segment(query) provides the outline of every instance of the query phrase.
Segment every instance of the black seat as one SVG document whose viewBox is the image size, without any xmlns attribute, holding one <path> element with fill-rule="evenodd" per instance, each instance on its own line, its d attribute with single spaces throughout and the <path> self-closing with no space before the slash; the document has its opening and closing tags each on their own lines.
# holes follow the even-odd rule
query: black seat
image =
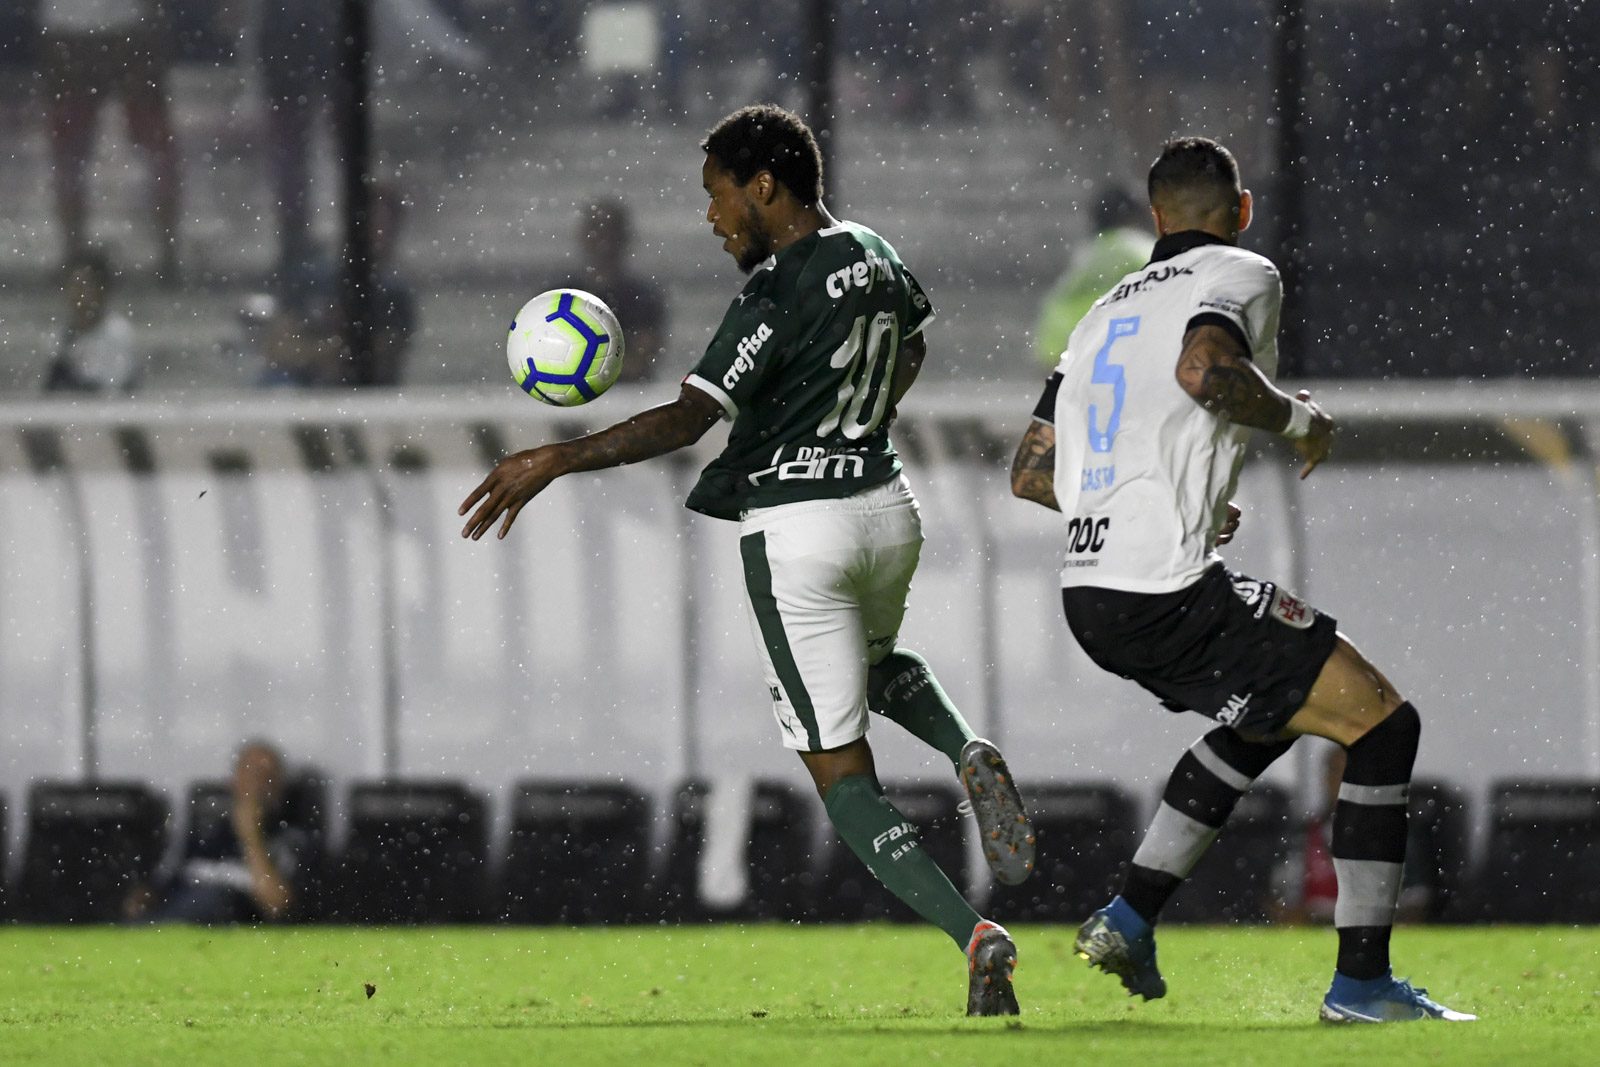
<svg viewBox="0 0 1600 1067">
<path fill-rule="evenodd" d="M 995 885 L 988 912 L 1000 922 L 1017 921 L 1082 922 L 1096 909 L 1105 905 L 1120 888 L 1121 878 L 1135 850 L 1139 829 L 1133 798 L 1112 784 L 1050 785 L 1027 791 L 1024 800 L 1035 829 L 1037 856 L 1034 874 L 1020 886 Z"/>
<path fill-rule="evenodd" d="M 921 846 L 958 888 L 964 892 L 967 884 L 966 818 L 957 810 L 960 799 L 955 788 L 936 785 L 886 785 L 885 795 L 919 831 Z M 912 910 L 889 892 L 836 834 L 830 835 L 822 881 L 824 887 L 817 912 L 823 921 L 842 922 L 884 918 L 904 922 L 921 921 Z"/>
<path fill-rule="evenodd" d="M 559 781 L 525 781 L 518 784 L 512 804 L 510 840 L 503 875 L 500 915 L 511 922 L 576 924 L 629 922 L 649 919 L 653 910 L 646 894 L 649 806 L 646 798 L 625 786 Z"/>
<path fill-rule="evenodd" d="M 807 799 L 782 782 L 761 780 L 752 783 L 745 833 L 745 892 L 738 902 L 710 905 L 699 879 L 712 786 L 702 780 L 692 780 L 682 785 L 675 800 L 667 860 L 654 891 L 666 918 L 675 921 L 714 919 L 805 919 L 816 915 L 816 880 L 812 851 L 812 813 Z"/>
<path fill-rule="evenodd" d="M 1490 835 L 1484 863 L 1479 876 L 1478 917 L 1493 921 L 1536 923 L 1592 923 L 1600 921 L 1600 783 L 1581 781 L 1507 781 L 1491 786 Z"/>
<path fill-rule="evenodd" d="M 31 788 L 23 867 L 18 884 L 18 916 L 32 922 L 109 922 L 121 919 L 125 900 L 133 885 L 149 882 L 163 852 L 168 812 L 165 800 L 142 784 L 129 782 L 86 784 L 44 780 Z"/>
<path fill-rule="evenodd" d="M 814 794 L 804 795 L 780 781 L 757 781 L 753 791 L 747 849 L 748 893 L 745 915 L 751 919 L 796 921 L 816 917 L 818 881 L 813 845 L 814 815 L 817 803 Z"/>
<path fill-rule="evenodd" d="M 689 922 L 707 918 L 708 914 L 700 899 L 699 884 L 699 862 L 705 840 L 705 825 L 710 787 L 706 781 L 695 779 L 684 782 L 675 795 L 671 813 L 665 863 L 652 881 L 650 889 L 659 917 L 669 922 Z"/>
<path fill-rule="evenodd" d="M 1277 786 L 1258 782 L 1240 798 L 1235 810 L 1217 838 L 1162 913 L 1163 921 L 1199 923 L 1255 923 L 1266 922 L 1274 869 L 1289 852 L 1292 829 L 1287 793 Z"/>
<path fill-rule="evenodd" d="M 3 870 L 0 870 L 0 918 L 12 918 L 14 907 L 13 895 L 6 883 Z M 6 819 L 6 809 L 4 798 L 0 796 L 0 842 L 8 841 L 7 833 L 9 828 Z"/>
<path fill-rule="evenodd" d="M 1410 790 L 1406 884 L 1401 903 L 1414 887 L 1421 892 L 1419 919 L 1430 922 L 1451 921 L 1461 915 L 1468 897 L 1467 886 L 1469 866 L 1469 833 L 1466 803 L 1460 791 L 1441 781 L 1420 780 L 1412 783 Z"/>
<path fill-rule="evenodd" d="M 485 800 L 456 782 L 373 782 L 352 786 L 349 807 L 349 835 L 336 875 L 340 884 L 335 919 L 352 922 L 471 922 L 483 917 L 488 846 Z"/>
</svg>

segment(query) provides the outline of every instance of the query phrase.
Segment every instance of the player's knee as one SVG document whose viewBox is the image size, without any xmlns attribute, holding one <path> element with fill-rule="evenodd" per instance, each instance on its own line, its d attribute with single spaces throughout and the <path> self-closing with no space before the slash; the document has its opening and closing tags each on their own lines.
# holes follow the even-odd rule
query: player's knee
<svg viewBox="0 0 1600 1067">
<path fill-rule="evenodd" d="M 1420 716 L 1410 701 L 1400 703 L 1366 730 L 1353 744 L 1359 744 L 1373 738 L 1381 738 L 1385 741 L 1415 751 L 1420 742 L 1421 726 Z"/>
</svg>

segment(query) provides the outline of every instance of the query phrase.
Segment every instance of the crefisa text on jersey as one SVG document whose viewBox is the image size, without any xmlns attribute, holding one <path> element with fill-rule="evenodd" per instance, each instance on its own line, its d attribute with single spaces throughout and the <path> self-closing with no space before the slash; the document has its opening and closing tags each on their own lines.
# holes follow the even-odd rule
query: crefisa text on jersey
<svg viewBox="0 0 1600 1067">
<path fill-rule="evenodd" d="M 741 339 L 736 347 L 738 356 L 723 377 L 722 383 L 724 388 L 732 390 L 744 372 L 754 367 L 754 358 L 764 344 L 772 336 L 773 330 L 763 321 L 753 333 Z"/>
<path fill-rule="evenodd" d="M 829 296 L 835 299 L 842 298 L 851 288 L 871 290 L 873 283 L 879 280 L 890 281 L 893 276 L 892 268 L 888 260 L 878 255 L 870 249 L 864 249 L 864 258 L 827 275 L 825 285 Z"/>
</svg>

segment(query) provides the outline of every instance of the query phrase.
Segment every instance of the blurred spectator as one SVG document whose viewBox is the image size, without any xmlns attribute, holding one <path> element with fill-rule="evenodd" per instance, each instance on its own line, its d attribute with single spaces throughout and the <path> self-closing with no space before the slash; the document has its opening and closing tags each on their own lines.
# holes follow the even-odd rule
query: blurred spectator
<svg viewBox="0 0 1600 1067">
<path fill-rule="evenodd" d="M 314 132 L 319 121 L 329 121 L 336 60 L 336 35 L 340 6 L 323 0 L 269 0 L 258 5 L 260 21 L 257 42 L 263 90 L 267 101 L 267 166 L 279 217 L 279 252 L 277 269 L 281 279 L 290 276 L 316 258 L 311 235 L 311 165 Z"/>
<path fill-rule="evenodd" d="M 1047 367 L 1054 368 L 1065 350 L 1073 329 L 1092 305 L 1122 277 L 1148 263 L 1155 239 L 1148 210 L 1124 189 L 1113 188 L 1103 195 L 1095 208 L 1095 235 L 1075 252 L 1068 267 L 1044 298 L 1035 332 L 1035 347 L 1038 360 Z"/>
<path fill-rule="evenodd" d="M 464 33 L 455 20 L 431 0 L 378 0 L 372 11 L 374 42 L 375 75 L 379 82 L 391 78 L 401 81 L 413 80 L 422 73 L 428 59 L 463 73 L 474 73 L 486 69 L 489 59 L 483 48 Z"/>
<path fill-rule="evenodd" d="M 1329 744 L 1323 768 L 1321 808 L 1275 872 L 1273 892 L 1269 899 L 1269 915 L 1273 922 L 1332 924 L 1338 885 L 1330 849 L 1333 819 L 1346 762 L 1345 748 Z M 1418 820 L 1411 819 L 1397 917 L 1398 922 L 1423 922 L 1429 917 L 1437 892 L 1437 879 Z"/>
<path fill-rule="evenodd" d="M 632 234 L 631 212 L 621 200 L 604 197 L 589 204 L 582 213 L 578 238 L 584 262 L 574 277 L 557 283 L 590 292 L 605 302 L 617 316 L 623 330 L 625 350 L 621 381 L 640 381 L 655 378 L 658 368 L 656 364 L 665 337 L 666 303 L 662 291 L 653 281 L 632 272 L 628 264 Z"/>
<path fill-rule="evenodd" d="M 408 205 L 397 187 L 381 182 L 374 185 L 370 199 L 372 258 L 377 284 L 374 299 L 370 362 L 357 367 L 347 356 L 340 297 L 342 280 L 334 265 L 311 245 L 278 275 L 270 291 L 250 294 L 238 313 L 241 335 L 225 339 L 222 346 L 257 364 L 257 381 L 263 386 L 318 387 L 346 385 L 395 385 L 401 380 L 405 357 L 416 327 L 416 300 L 413 290 L 395 265 L 396 250 Z"/>
<path fill-rule="evenodd" d="M 1021 24 L 1035 24 L 1042 49 L 1039 78 L 1046 100 L 1057 120 L 1074 133 L 1099 127 L 1125 131 L 1123 137 L 1135 144 L 1148 144 L 1158 139 L 1145 134 L 1148 112 L 1139 96 L 1138 61 L 1134 48 L 1134 5 L 1123 0 L 1072 0 L 1068 2 L 1015 2 Z"/>
<path fill-rule="evenodd" d="M 923 124 L 935 119 L 962 121 L 973 117 L 977 105 L 967 67 L 975 52 L 979 19 L 988 20 L 980 8 L 953 0 L 880 0 L 868 6 L 844 5 L 844 18 L 839 33 L 842 42 L 869 41 L 879 67 L 875 92 L 887 92 L 889 108 L 895 118 Z M 803 54 L 805 43 L 797 39 L 788 46 L 790 55 Z"/>
<path fill-rule="evenodd" d="M 312 387 L 341 385 L 345 377 L 342 356 L 344 351 L 337 283 L 332 265 L 317 257 L 300 264 L 281 281 L 277 293 L 252 296 L 242 317 L 246 322 L 254 321 L 260 340 L 264 368 L 259 381 L 262 386 Z"/>
<path fill-rule="evenodd" d="M 127 918 L 199 923 L 206 925 L 286 919 L 305 888 L 299 883 L 309 868 L 309 857 L 314 844 L 309 831 L 289 825 L 284 809 L 285 765 L 282 757 L 272 745 L 251 741 L 238 752 L 233 770 L 229 817 L 190 837 L 178 870 L 153 893 L 148 887 L 137 888 L 125 904 Z"/>
<path fill-rule="evenodd" d="M 47 105 L 55 191 L 66 259 L 83 243 L 85 237 L 87 165 L 93 153 L 95 127 L 102 105 L 114 97 L 123 103 L 128 130 L 135 144 L 150 154 L 154 171 L 153 203 L 160 244 L 157 273 L 165 282 L 176 280 L 179 209 L 179 164 L 167 98 L 167 76 L 174 46 L 161 0 L 36 0 L 40 32 L 38 66 Z"/>
<path fill-rule="evenodd" d="M 45 391 L 129 392 L 137 385 L 143 369 L 135 328 L 126 316 L 110 308 L 108 300 L 113 277 L 109 261 L 103 250 L 82 246 L 74 252 L 64 270 L 64 290 L 67 307 L 65 325 L 54 356 L 49 363 L 44 384 Z"/>
<path fill-rule="evenodd" d="M 373 187 L 371 195 L 371 223 L 372 258 L 377 282 L 372 335 L 372 358 L 370 366 L 357 369 L 351 384 L 366 385 L 395 385 L 401 381 L 406 353 L 416 327 L 416 300 L 412 288 L 400 272 L 395 262 L 401 233 L 410 205 L 398 188 L 391 184 L 379 182 Z"/>
</svg>

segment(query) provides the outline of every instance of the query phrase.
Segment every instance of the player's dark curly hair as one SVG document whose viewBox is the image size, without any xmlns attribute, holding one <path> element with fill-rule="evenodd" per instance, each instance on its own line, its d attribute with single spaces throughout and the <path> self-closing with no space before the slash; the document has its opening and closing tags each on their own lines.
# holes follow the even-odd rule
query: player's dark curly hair
<svg viewBox="0 0 1600 1067">
<path fill-rule="evenodd" d="M 803 205 L 812 206 L 822 198 L 822 155 L 812 132 L 796 114 L 776 105 L 763 104 L 744 107 L 722 119 L 702 140 L 700 147 L 742 186 L 763 170 L 769 171 Z"/>
<path fill-rule="evenodd" d="M 1147 186 L 1151 204 L 1179 197 L 1187 200 L 1202 199 L 1219 203 L 1237 203 L 1241 192 L 1240 172 L 1234 156 L 1218 142 L 1204 137 L 1180 137 L 1167 142 L 1149 172 Z"/>
</svg>

